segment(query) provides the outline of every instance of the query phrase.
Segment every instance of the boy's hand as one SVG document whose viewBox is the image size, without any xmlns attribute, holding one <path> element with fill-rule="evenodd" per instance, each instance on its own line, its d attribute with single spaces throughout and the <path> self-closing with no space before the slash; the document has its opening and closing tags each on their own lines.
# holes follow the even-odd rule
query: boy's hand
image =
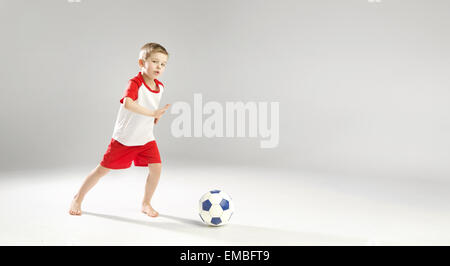
<svg viewBox="0 0 450 266">
<path fill-rule="evenodd" d="M 155 111 L 154 115 L 155 119 L 155 124 L 157 119 L 158 121 L 160 118 L 165 112 L 169 108 L 170 104 L 166 104 L 164 107 L 156 110 Z"/>
</svg>

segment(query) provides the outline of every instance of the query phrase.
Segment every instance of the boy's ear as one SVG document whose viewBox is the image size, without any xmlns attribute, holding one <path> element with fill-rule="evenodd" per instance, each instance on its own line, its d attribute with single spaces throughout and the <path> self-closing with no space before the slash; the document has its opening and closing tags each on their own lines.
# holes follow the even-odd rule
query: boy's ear
<svg viewBox="0 0 450 266">
<path fill-rule="evenodd" d="M 144 67 L 144 62 L 141 58 L 140 60 L 139 58 L 138 63 L 140 67 Z"/>
</svg>

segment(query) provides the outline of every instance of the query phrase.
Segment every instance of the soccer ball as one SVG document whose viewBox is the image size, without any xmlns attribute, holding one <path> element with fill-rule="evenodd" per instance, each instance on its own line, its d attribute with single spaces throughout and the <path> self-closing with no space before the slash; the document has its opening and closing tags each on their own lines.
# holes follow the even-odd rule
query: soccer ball
<svg viewBox="0 0 450 266">
<path fill-rule="evenodd" d="M 208 192 L 202 196 L 199 202 L 199 214 L 203 222 L 208 225 L 215 226 L 219 226 L 224 225 L 228 223 L 234 211 L 234 205 L 230 196 L 224 192 L 219 190 L 213 190 Z"/>
</svg>

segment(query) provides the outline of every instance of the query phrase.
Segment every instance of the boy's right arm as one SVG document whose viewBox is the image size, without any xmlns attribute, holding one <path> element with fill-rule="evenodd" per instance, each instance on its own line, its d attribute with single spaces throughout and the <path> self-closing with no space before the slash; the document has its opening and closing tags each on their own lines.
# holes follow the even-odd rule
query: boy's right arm
<svg viewBox="0 0 450 266">
<path fill-rule="evenodd" d="M 134 101 L 129 97 L 125 97 L 124 102 L 124 108 L 130 111 L 147 116 L 154 117 L 158 118 L 162 116 L 169 106 L 169 104 L 168 104 L 163 108 L 152 111 L 140 105 Z"/>
</svg>

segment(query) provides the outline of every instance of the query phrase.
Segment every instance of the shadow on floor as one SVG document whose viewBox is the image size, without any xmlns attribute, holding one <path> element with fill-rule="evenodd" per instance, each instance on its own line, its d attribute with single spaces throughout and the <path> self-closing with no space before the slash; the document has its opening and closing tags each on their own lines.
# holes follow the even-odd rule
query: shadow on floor
<svg viewBox="0 0 450 266">
<path fill-rule="evenodd" d="M 367 240 L 363 239 L 348 238 L 318 233 L 309 233 L 292 231 L 263 227 L 234 224 L 233 223 L 219 227 L 207 226 L 200 221 L 164 214 L 160 214 L 160 218 L 174 221 L 175 222 L 146 221 L 135 219 L 114 215 L 97 213 L 85 211 L 82 214 L 123 222 L 146 226 L 158 229 L 168 230 L 191 235 L 197 237 L 206 238 L 213 241 L 204 244 L 214 244 L 213 242 L 225 242 L 231 245 L 368 245 Z"/>
</svg>

